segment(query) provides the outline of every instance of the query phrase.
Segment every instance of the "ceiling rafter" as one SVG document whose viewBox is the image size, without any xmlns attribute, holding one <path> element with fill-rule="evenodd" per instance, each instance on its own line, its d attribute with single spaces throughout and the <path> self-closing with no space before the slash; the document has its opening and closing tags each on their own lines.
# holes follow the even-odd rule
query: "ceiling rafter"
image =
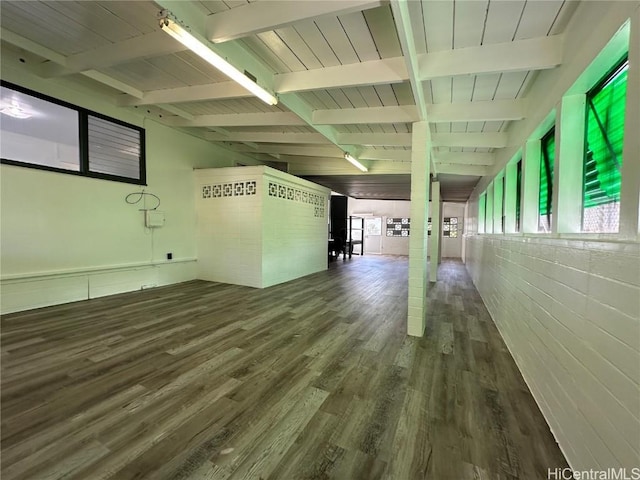
<svg viewBox="0 0 640 480">
<path fill-rule="evenodd" d="M 433 154 L 434 156 L 434 161 L 437 163 L 453 164 L 472 165 L 490 166 L 494 164 L 495 160 L 495 155 L 491 153 L 461 152 L 437 152 Z"/>
<path fill-rule="evenodd" d="M 419 79 L 426 80 L 441 77 L 535 70 L 540 70 L 554 68 L 561 64 L 563 51 L 563 35 L 548 36 L 497 44 L 485 45 L 424 54 L 419 57 Z"/>
<path fill-rule="evenodd" d="M 41 76 L 47 78 L 72 74 L 90 70 L 102 69 L 139 59 L 171 54 L 186 50 L 184 46 L 172 40 L 169 36 L 158 30 L 147 34 L 104 46 L 71 56 L 65 57 L 63 62 L 48 62 L 42 65 Z"/>
<path fill-rule="evenodd" d="M 46 59 L 59 65 L 64 66 L 66 61 L 66 57 L 50 49 L 13 32 L 0 27 L 0 36 L 2 40 L 22 49 Z M 99 82 L 109 86 L 134 97 L 139 98 L 143 96 L 143 92 L 134 87 L 95 70 L 82 71 L 82 74 Z"/>
<path fill-rule="evenodd" d="M 405 62 L 414 99 L 418 121 L 428 121 L 428 115 L 423 87 L 419 75 L 419 64 L 412 24 L 408 4 L 406 0 L 392 0 L 391 5 Z M 424 163 L 430 162 L 430 168 L 433 175 L 437 175 L 437 167 L 430 153 L 431 147 L 431 138 L 428 124 L 425 129 L 424 145 L 412 145 L 413 135 L 409 134 L 409 146 L 412 146 L 413 153 L 412 160 L 416 161 L 420 155 L 418 152 L 425 152 L 427 158 L 420 159 Z"/>
<path fill-rule="evenodd" d="M 433 147 L 459 147 L 482 148 L 502 148 L 508 145 L 508 140 L 507 134 L 500 132 L 487 132 L 483 133 L 436 133 L 432 134 L 432 139 Z"/>
<path fill-rule="evenodd" d="M 320 133 L 277 133 L 255 132 L 229 132 L 228 134 L 214 133 L 213 132 L 205 134 L 205 138 L 211 141 L 224 142 L 276 143 L 283 144 L 322 144 L 326 145 L 330 144 L 329 140 Z"/>
<path fill-rule="evenodd" d="M 207 36 L 213 43 L 224 42 L 282 28 L 296 22 L 328 15 L 343 15 L 354 12 L 377 7 L 382 5 L 386 2 L 379 0 L 349 0 L 314 2 L 297 2 L 273 0 L 268 2 L 255 2 L 231 9 L 222 11 L 208 17 L 206 21 L 206 28 Z"/>
<path fill-rule="evenodd" d="M 290 112 L 267 112 L 265 113 L 218 114 L 210 115 L 200 115 L 194 116 L 190 119 L 167 119 L 166 123 L 173 126 L 192 127 L 220 127 L 243 126 L 261 126 L 265 125 L 270 126 L 276 125 L 281 126 L 298 126 L 307 124 L 295 114 Z"/>
<path fill-rule="evenodd" d="M 527 104 L 525 100 L 494 100 L 463 103 L 443 104 L 430 104 L 426 105 L 427 118 L 430 123 L 454 122 L 491 121 L 518 120 L 524 118 Z M 420 120 L 417 108 L 413 104 L 403 106 L 374 107 L 362 108 L 317 110 L 313 111 L 313 123 L 318 124 L 329 124 L 338 125 L 361 124 L 410 123 Z"/>
</svg>

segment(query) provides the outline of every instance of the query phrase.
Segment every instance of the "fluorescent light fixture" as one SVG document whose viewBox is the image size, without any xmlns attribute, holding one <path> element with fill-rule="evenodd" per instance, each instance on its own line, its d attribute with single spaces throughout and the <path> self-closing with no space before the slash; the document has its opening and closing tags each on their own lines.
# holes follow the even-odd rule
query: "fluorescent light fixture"
<svg viewBox="0 0 640 480">
<path fill-rule="evenodd" d="M 170 18 L 168 12 L 164 11 L 160 13 L 160 25 L 163 30 L 206 61 L 269 105 L 275 105 L 279 102 L 276 97 L 261 87 L 242 72 L 237 69 L 203 43 L 188 32 L 180 25 Z"/>
<path fill-rule="evenodd" d="M 28 113 L 15 103 L 3 106 L 0 110 L 0 113 L 19 119 L 27 119 L 32 117 L 32 114 Z"/>
<path fill-rule="evenodd" d="M 348 153 L 345 153 L 344 158 L 353 165 L 363 172 L 368 172 L 368 168 L 363 165 L 356 159 Z"/>
</svg>

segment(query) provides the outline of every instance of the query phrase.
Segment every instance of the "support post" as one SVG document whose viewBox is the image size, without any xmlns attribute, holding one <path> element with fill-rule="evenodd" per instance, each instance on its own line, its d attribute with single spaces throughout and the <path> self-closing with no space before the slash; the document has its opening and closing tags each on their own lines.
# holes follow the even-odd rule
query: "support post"
<svg viewBox="0 0 640 480">
<path fill-rule="evenodd" d="M 429 124 L 425 121 L 413 123 L 412 127 L 411 204 L 410 210 L 411 216 L 410 248 L 409 253 L 408 309 L 407 330 L 408 334 L 414 336 L 423 336 L 426 323 L 427 258 L 427 222 L 429 195 L 430 167 L 430 135 Z"/>
<path fill-rule="evenodd" d="M 440 262 L 440 245 L 441 229 L 440 227 L 442 222 L 441 217 L 440 186 L 440 181 L 435 181 L 431 183 L 431 207 L 432 229 L 430 239 L 428 243 L 429 255 L 429 282 L 437 282 L 437 276 L 438 266 Z"/>
</svg>

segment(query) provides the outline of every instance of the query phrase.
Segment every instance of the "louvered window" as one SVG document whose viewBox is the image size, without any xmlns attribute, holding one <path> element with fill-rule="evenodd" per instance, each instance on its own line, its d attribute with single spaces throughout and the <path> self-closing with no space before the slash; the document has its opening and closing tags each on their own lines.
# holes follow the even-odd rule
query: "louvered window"
<svg viewBox="0 0 640 480">
<path fill-rule="evenodd" d="M 553 186 L 554 159 L 555 153 L 555 132 L 553 127 L 541 140 L 540 176 L 539 189 L 539 226 L 538 230 L 542 232 L 551 232 L 552 208 Z"/>
<path fill-rule="evenodd" d="M 516 231 L 520 231 L 521 205 L 522 183 L 522 158 L 517 162 L 516 173 L 516 188 L 515 209 Z"/>
<path fill-rule="evenodd" d="M 91 115 L 88 115 L 88 152 L 89 168 L 91 172 L 140 180 L 141 139 L 139 130 Z"/>
<path fill-rule="evenodd" d="M 625 109 L 627 82 L 628 60 L 625 59 L 591 91 L 587 95 L 587 112 L 586 143 L 584 163 L 583 214 L 583 232 L 617 232 L 619 224 L 619 207 L 621 183 L 621 173 L 623 146 Z"/>
<path fill-rule="evenodd" d="M 120 121 L 6 82 L 1 82 L 0 109 L 2 120 L 0 124 L 0 139 L 2 163 L 90 177 L 139 184 L 146 184 L 145 163 L 145 133 L 143 129 Z"/>
<path fill-rule="evenodd" d="M 486 192 L 481 194 L 479 198 L 478 205 L 478 233 L 486 233 Z"/>
</svg>

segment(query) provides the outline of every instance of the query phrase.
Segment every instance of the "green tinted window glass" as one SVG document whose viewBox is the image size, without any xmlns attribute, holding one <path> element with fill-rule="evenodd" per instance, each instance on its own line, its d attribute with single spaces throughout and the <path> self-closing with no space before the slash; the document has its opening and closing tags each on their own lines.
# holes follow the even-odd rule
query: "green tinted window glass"
<svg viewBox="0 0 640 480">
<path fill-rule="evenodd" d="M 595 89 L 587 95 L 587 125 L 584 173 L 584 208 L 615 202 L 620 200 L 622 154 L 623 150 L 624 124 L 627 81 L 628 61 L 625 61 Z"/>
<path fill-rule="evenodd" d="M 553 128 L 541 139 L 540 177 L 539 192 L 539 215 L 550 217 L 551 213 L 551 208 L 554 164 L 555 144 L 555 133 Z"/>
</svg>

